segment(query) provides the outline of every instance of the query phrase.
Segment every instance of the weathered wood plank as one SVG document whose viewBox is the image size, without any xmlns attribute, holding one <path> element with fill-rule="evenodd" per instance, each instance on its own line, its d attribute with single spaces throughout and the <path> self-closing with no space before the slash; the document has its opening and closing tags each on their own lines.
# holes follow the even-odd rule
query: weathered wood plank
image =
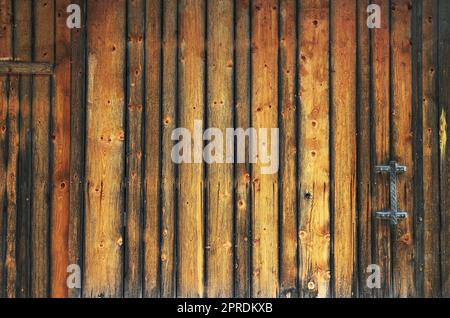
<svg viewBox="0 0 450 318">
<path fill-rule="evenodd" d="M 83 241 L 84 195 L 83 186 L 85 162 L 86 128 L 85 126 L 86 110 L 85 96 L 86 92 L 85 82 L 86 74 L 86 48 L 85 44 L 86 36 L 86 0 L 77 0 L 72 3 L 79 4 L 82 11 L 82 24 L 80 29 L 76 28 L 72 29 L 71 40 L 71 103 L 70 168 L 70 199 L 69 222 L 68 237 L 69 235 L 69 255 L 68 253 L 69 264 L 75 264 L 83 268 Z M 81 288 L 73 288 L 68 290 L 68 296 L 72 298 L 77 298 L 81 297 Z"/>
<path fill-rule="evenodd" d="M 372 255 L 372 231 L 371 182 L 371 172 L 372 160 L 371 125 L 371 108 L 370 77 L 371 73 L 369 28 L 367 26 L 367 7 L 369 4 L 368 0 L 357 0 L 358 33 L 357 60 L 358 65 L 357 74 L 357 101 L 358 113 L 357 122 L 358 144 L 358 165 L 357 170 L 358 188 L 358 200 L 357 205 L 359 234 L 358 239 L 359 270 L 358 274 L 359 284 L 359 296 L 364 298 L 373 297 L 372 289 L 368 287 L 366 281 L 370 273 L 365 272 L 369 265 L 373 264 Z"/>
<path fill-rule="evenodd" d="M 411 28 L 411 4 L 409 0 L 396 0 L 391 3 L 392 17 L 391 41 L 392 63 L 392 146 L 392 155 L 395 160 L 407 167 L 407 172 L 400 177 L 398 183 L 398 200 L 399 208 L 409 212 L 409 218 L 399 223 L 394 236 L 395 243 L 393 247 L 393 277 L 394 297 L 412 297 L 416 295 L 414 276 L 414 233 L 413 201 L 414 167 L 413 154 L 412 87 Z"/>
<path fill-rule="evenodd" d="M 161 133 L 162 135 L 162 155 L 161 196 L 161 249 L 160 253 L 161 265 L 161 289 L 160 293 L 161 297 L 166 297 L 173 298 L 176 294 L 176 248 L 175 244 L 176 240 L 176 205 L 176 168 L 171 158 L 172 144 L 171 136 L 172 132 L 176 127 L 177 117 L 176 111 L 177 103 L 177 8 L 177 0 L 166 0 L 162 2 L 163 8 L 163 61 L 163 65 L 162 112 L 163 124 Z"/>
<path fill-rule="evenodd" d="M 299 232 L 299 251 L 300 255 L 299 274 L 299 292 L 301 297 L 330 297 L 330 237 L 329 174 L 330 159 L 329 148 L 329 91 L 328 72 L 329 4 L 328 0 L 309 0 L 300 2 L 299 37 L 299 44 L 300 48 L 299 57 L 299 72 L 300 82 L 299 93 L 301 104 L 299 120 L 300 131 L 299 174 L 299 211 L 300 215 Z"/>
<path fill-rule="evenodd" d="M 248 160 L 244 163 L 235 164 L 235 231 L 235 297 L 250 297 L 251 293 L 251 194 L 251 168 Z M 240 127 L 246 130 L 250 127 L 251 91 L 250 38 L 250 0 L 235 1 L 235 126 Z M 249 148 L 247 143 L 244 151 L 248 154 Z"/>
<path fill-rule="evenodd" d="M 52 113 L 52 129 L 51 133 L 52 147 L 52 181 L 51 204 L 51 274 L 52 280 L 51 297 L 68 297 L 67 278 L 67 268 L 69 264 L 69 235 L 70 187 L 70 143 L 71 103 L 70 94 L 71 84 L 70 80 L 71 58 L 71 33 L 66 24 L 67 15 L 66 9 L 72 2 L 68 0 L 55 2 L 56 17 L 55 22 L 55 64 L 54 87 L 54 105 Z"/>
<path fill-rule="evenodd" d="M 48 297 L 50 290 L 49 282 L 50 274 L 50 262 L 49 255 L 50 247 L 49 232 L 50 210 L 49 206 L 50 176 L 49 165 L 50 155 L 50 137 L 51 89 L 52 81 L 50 77 L 34 77 L 33 84 L 32 131 L 32 152 L 33 156 L 32 175 L 32 198 L 31 207 L 32 211 L 31 234 L 31 297 Z M 49 20 L 53 21 L 55 3 L 41 0 L 34 3 L 35 26 L 34 60 L 40 62 L 54 63 L 54 28 L 53 23 L 49 24 Z"/>
<path fill-rule="evenodd" d="M 162 1 L 158 0 L 147 2 L 146 15 L 146 63 L 146 88 L 145 131 L 145 201 L 144 262 L 145 266 L 144 287 L 146 297 L 158 297 L 159 295 L 160 243 L 160 175 L 161 111 L 161 74 L 162 70 L 161 63 L 161 15 Z"/>
<path fill-rule="evenodd" d="M 30 269 L 30 254 L 31 202 L 31 166 L 32 162 L 31 145 L 31 114 L 32 76 L 27 75 L 19 76 L 19 148 L 18 169 L 17 210 L 17 231 L 16 235 L 17 243 L 17 276 L 16 284 L 18 297 L 30 297 Z M 19 61 L 31 61 L 32 57 L 32 2 L 28 1 L 18 1 L 14 3 L 15 39 L 15 58 Z"/>
<path fill-rule="evenodd" d="M 53 74 L 54 69 L 52 64 L 43 62 L 20 62 L 0 61 L 0 74 L 12 74 L 17 75 L 26 74 L 49 75 Z"/>
<path fill-rule="evenodd" d="M 440 233 L 441 251 L 441 288 L 443 297 L 450 297 L 450 198 L 450 154 L 450 144 L 447 140 L 450 133 L 450 125 L 447 124 L 450 122 L 450 61 L 447 56 L 450 56 L 450 19 L 447 18 L 450 16 L 450 2 L 446 1 L 439 1 L 439 32 L 439 54 L 438 58 L 439 68 L 439 93 L 440 129 L 440 162 L 441 214 L 441 229 Z"/>
<path fill-rule="evenodd" d="M 262 138 L 260 128 L 268 129 L 267 136 L 271 135 L 271 128 L 278 128 L 278 11 L 278 1 L 256 0 L 252 2 L 252 115 L 252 126 L 257 130 L 258 138 Z M 253 199 L 252 216 L 253 252 L 252 256 L 253 284 L 252 293 L 253 297 L 277 297 L 279 292 L 278 261 L 278 234 L 278 170 L 271 174 L 264 174 L 260 171 L 266 164 L 261 163 L 260 155 L 257 163 L 252 166 Z M 266 147 L 272 150 L 272 145 L 276 140 L 266 140 Z M 279 153 L 271 153 L 272 160 L 278 160 Z M 259 155 L 261 151 L 259 146 Z"/>
<path fill-rule="evenodd" d="M 125 54 L 125 18 L 126 4 L 124 0 L 112 1 L 101 0 L 94 2 L 88 1 L 88 34 L 87 38 L 88 52 L 87 123 L 85 206 L 85 262 L 83 295 L 87 297 L 118 297 L 122 295 L 123 287 L 122 275 L 123 269 L 122 259 L 123 255 L 123 214 L 124 204 L 123 200 L 124 154 L 124 142 L 125 138 L 124 125 L 125 103 L 124 84 L 125 76 L 124 72 Z"/>
<path fill-rule="evenodd" d="M 229 164 L 219 164 L 214 162 L 207 166 L 207 188 L 206 193 L 207 203 L 207 252 L 206 256 L 208 277 L 207 282 L 207 297 L 233 297 L 233 243 L 233 166 Z M 234 68 L 233 61 L 233 0 L 209 0 L 208 4 L 207 17 L 207 31 L 208 35 L 207 52 L 207 128 L 220 129 L 223 133 L 228 128 L 233 127 L 233 72 Z M 212 130 L 209 142 L 217 143 L 216 137 Z M 226 149 L 226 140 L 220 140 L 222 149 Z M 227 151 L 222 151 L 223 158 Z M 210 159 L 214 159 L 214 153 Z M 218 150 L 214 147 L 216 154 Z"/>
<path fill-rule="evenodd" d="M 331 79 L 332 103 L 331 107 L 332 127 L 332 150 L 333 154 L 332 175 L 333 230 L 334 281 L 333 292 L 335 297 L 351 297 L 355 296 L 356 268 L 357 261 L 356 254 L 356 159 L 356 48 L 356 1 L 342 0 L 332 1 L 331 8 L 331 27 L 332 32 L 331 51 Z"/>
<path fill-rule="evenodd" d="M 177 295 L 183 297 L 204 297 L 204 291 L 204 203 L 204 174 L 202 164 L 198 163 L 184 164 L 179 165 L 179 176 L 178 221 L 179 225 L 178 254 L 178 280 Z M 178 88 L 179 126 L 188 129 L 193 135 L 194 129 L 194 121 L 203 120 L 205 107 L 204 103 L 205 57 L 205 0 L 180 0 L 178 22 L 179 27 L 178 38 L 179 53 L 178 78 Z M 193 147 L 192 158 L 201 158 L 202 152 L 201 147 Z"/>
<path fill-rule="evenodd" d="M 422 98 L 423 130 L 422 134 L 423 142 L 423 183 L 424 237 L 423 241 L 424 247 L 424 296 L 434 298 L 441 296 L 440 283 L 441 279 L 440 274 L 440 269 L 437 265 L 440 261 L 440 245 L 439 238 L 440 218 L 439 195 L 439 173 L 439 109 L 437 91 L 438 41 L 438 1 L 433 0 L 431 1 L 423 1 L 422 30 L 423 30 L 422 57 Z"/>
<path fill-rule="evenodd" d="M 0 76 L 0 298 L 6 297 L 6 266 L 5 262 L 7 249 L 7 220 L 8 216 L 7 207 L 7 173 L 8 153 L 7 149 L 8 143 L 8 101 L 9 79 L 7 76 Z M 11 1 L 7 0 L 0 0 L 0 59 L 4 59 L 8 60 L 12 59 L 12 8 Z"/>
<path fill-rule="evenodd" d="M 372 48 L 372 70 L 371 87 L 373 96 L 372 105 L 372 134 L 371 138 L 372 142 L 373 160 L 372 164 L 369 168 L 373 171 L 375 165 L 386 164 L 390 161 L 390 57 L 389 36 L 390 29 L 389 22 L 389 12 L 390 8 L 388 0 L 377 0 L 372 3 L 380 5 L 381 11 L 381 28 L 371 30 Z M 372 243 L 373 261 L 376 265 L 380 266 L 381 280 L 381 288 L 374 289 L 374 296 L 379 297 L 389 297 L 391 294 L 391 246 L 390 223 L 383 220 L 373 220 L 373 229 L 375 237 Z M 373 212 L 388 209 L 390 205 L 388 181 L 385 175 L 377 174 L 372 178 L 372 217 L 374 217 Z"/>
<path fill-rule="evenodd" d="M 279 75 L 281 79 L 279 88 L 280 100 L 279 110 L 281 114 L 281 133 L 283 137 L 280 146 L 280 157 L 281 207 L 280 260 L 280 296 L 289 298 L 298 296 L 297 284 L 298 280 L 298 243 L 297 186 L 297 161 L 292 159 L 297 157 L 297 38 L 297 2 L 292 0 L 281 0 L 280 5 L 280 38 Z"/>
<path fill-rule="evenodd" d="M 142 138 L 143 124 L 144 84 L 143 80 L 144 76 L 144 24 L 145 4 L 144 0 L 127 0 L 127 29 L 128 44 L 127 57 L 128 61 L 127 80 L 127 141 L 127 159 L 126 163 L 127 167 L 126 212 L 125 256 L 124 297 L 142 297 L 143 261 L 142 257 L 143 247 L 143 191 L 142 187 L 143 173 L 143 149 Z M 154 246 L 150 246 L 154 254 L 156 250 Z M 150 269 L 156 264 L 148 264 Z M 152 232 L 157 232 L 155 227 Z M 152 32 L 147 35 L 152 36 Z M 151 235 L 151 231 L 146 234 Z"/>
</svg>

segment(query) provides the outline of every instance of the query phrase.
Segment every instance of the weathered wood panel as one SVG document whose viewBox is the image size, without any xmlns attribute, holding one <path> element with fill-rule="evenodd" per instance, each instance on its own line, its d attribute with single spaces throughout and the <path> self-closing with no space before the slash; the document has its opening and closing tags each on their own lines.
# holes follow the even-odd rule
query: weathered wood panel
<svg viewBox="0 0 450 318">
<path fill-rule="evenodd" d="M 120 297 L 123 292 L 123 233 L 124 193 L 123 189 L 125 162 L 125 150 L 124 146 L 125 136 L 124 118 L 125 114 L 125 71 L 123 66 L 125 62 L 125 20 L 126 2 L 122 0 L 112 2 L 103 0 L 94 2 L 89 1 L 87 7 L 88 13 L 87 52 L 88 56 L 87 116 L 86 173 L 85 188 L 86 201 L 85 206 L 85 254 L 83 295 L 89 297 Z"/>
<path fill-rule="evenodd" d="M 327 297 L 331 296 L 330 283 L 331 274 L 330 269 L 330 164 L 329 141 L 329 68 L 328 64 L 329 36 L 329 2 L 325 0 L 309 0 L 301 2 L 299 24 L 299 45 L 300 49 L 299 58 L 300 133 L 299 140 L 299 210 L 300 215 L 299 232 L 299 251 L 300 255 L 299 274 L 299 291 L 301 297 Z"/>
</svg>

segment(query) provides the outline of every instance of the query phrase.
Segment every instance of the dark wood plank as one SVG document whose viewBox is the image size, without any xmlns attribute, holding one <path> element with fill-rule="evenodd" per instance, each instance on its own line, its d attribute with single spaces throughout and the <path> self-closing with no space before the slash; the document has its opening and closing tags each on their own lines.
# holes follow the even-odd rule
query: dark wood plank
<svg viewBox="0 0 450 318">
<path fill-rule="evenodd" d="M 280 240 L 280 296 L 289 298 L 298 296 L 297 284 L 298 280 L 298 242 L 297 187 L 297 163 L 294 159 L 297 155 L 297 62 L 297 2 L 292 0 L 281 0 L 280 5 L 280 42 L 279 71 L 280 83 L 279 92 L 280 96 L 281 132 L 283 137 L 280 143 L 280 181 L 281 185 L 280 202 L 281 227 Z"/>
<path fill-rule="evenodd" d="M 88 49 L 87 126 L 85 204 L 85 241 L 84 280 L 83 297 L 120 297 L 123 293 L 123 231 L 124 193 L 123 188 L 125 165 L 125 156 L 124 147 L 125 135 L 124 118 L 126 101 L 125 100 L 125 40 L 126 2 L 123 0 L 113 1 L 102 0 L 94 2 L 88 1 L 88 26 L 87 41 Z"/>
<path fill-rule="evenodd" d="M 143 261 L 142 257 L 143 245 L 143 191 L 142 187 L 143 165 L 143 147 L 142 140 L 144 92 L 143 88 L 144 68 L 144 26 L 145 2 L 141 0 L 127 0 L 127 31 L 128 43 L 127 58 L 128 62 L 127 81 L 127 147 L 126 151 L 127 155 L 127 172 L 126 209 L 127 213 L 125 239 L 125 257 L 124 296 L 136 298 L 142 296 Z M 145 264 L 152 268 L 155 264 Z"/>
<path fill-rule="evenodd" d="M 50 128 L 51 100 L 52 102 L 51 91 L 52 79 L 47 76 L 34 77 L 33 84 L 32 131 L 32 152 L 33 156 L 32 175 L 32 193 L 31 254 L 31 297 L 48 297 L 50 290 L 49 282 L 50 276 L 50 264 L 49 253 L 50 249 L 49 232 L 50 210 L 49 206 L 50 180 Z M 48 20 L 53 21 L 54 13 L 54 3 L 42 0 L 34 3 L 35 27 L 34 60 L 40 62 L 54 63 L 54 28 L 53 23 L 49 24 Z"/>
<path fill-rule="evenodd" d="M 330 285 L 330 206 L 329 202 L 330 190 L 329 179 L 330 175 L 329 130 L 329 82 L 328 78 L 329 22 L 329 2 L 325 0 L 309 0 L 300 2 L 299 37 L 299 78 L 300 82 L 299 93 L 301 103 L 299 121 L 300 132 L 299 147 L 299 211 L 300 215 L 299 230 L 299 251 L 300 255 L 299 274 L 299 289 L 300 297 L 327 297 L 331 296 Z"/>
<path fill-rule="evenodd" d="M 39 62 L 20 62 L 0 61 L 0 74 L 13 74 L 17 75 L 26 74 L 49 75 L 53 74 L 53 65 L 49 63 Z"/>
</svg>

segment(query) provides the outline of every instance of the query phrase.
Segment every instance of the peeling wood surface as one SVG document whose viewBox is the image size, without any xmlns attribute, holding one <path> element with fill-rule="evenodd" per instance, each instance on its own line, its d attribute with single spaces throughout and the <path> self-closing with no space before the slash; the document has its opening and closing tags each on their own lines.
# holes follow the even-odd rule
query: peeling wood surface
<svg viewBox="0 0 450 318">
<path fill-rule="evenodd" d="M 450 292 L 449 213 L 449 126 L 450 48 L 449 1 L 413 0 L 160 0 L 72 1 L 81 7 L 81 28 L 66 28 L 68 0 L 0 0 L 0 297 L 413 297 L 448 297 Z M 208 164 L 203 162 L 176 164 L 172 161 L 172 130 L 183 126 L 193 133 L 195 121 L 202 121 L 202 130 L 209 128 L 280 128 L 280 168 L 273 175 L 260 173 L 264 163 Z M 373 166 L 395 160 L 408 168 L 398 179 L 399 208 L 408 212 L 408 218 L 395 227 L 374 217 L 374 212 L 390 208 L 388 176 L 375 174 Z M 373 2 L 381 7 L 381 28 L 367 28 L 367 6 Z M 66 287 L 68 264 L 80 265 L 82 289 Z M 370 288 L 367 284 L 371 263 L 381 266 L 381 288 Z M 202 144 L 192 143 L 194 156 L 202 156 Z"/>
</svg>

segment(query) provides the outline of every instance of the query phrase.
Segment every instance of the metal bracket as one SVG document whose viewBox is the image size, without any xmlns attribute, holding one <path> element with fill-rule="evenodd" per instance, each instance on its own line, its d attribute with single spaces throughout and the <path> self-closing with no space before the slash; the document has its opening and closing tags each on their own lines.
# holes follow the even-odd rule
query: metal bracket
<svg viewBox="0 0 450 318">
<path fill-rule="evenodd" d="M 406 172 L 406 167 L 399 165 L 394 161 L 390 161 L 389 165 L 383 166 L 375 166 L 375 173 L 389 173 L 390 179 L 390 203 L 391 207 L 389 211 L 380 211 L 375 213 L 377 218 L 382 219 L 390 219 L 392 225 L 398 224 L 398 219 L 404 219 L 408 217 L 408 213 L 404 211 L 398 211 L 397 194 L 397 174 Z"/>
</svg>

